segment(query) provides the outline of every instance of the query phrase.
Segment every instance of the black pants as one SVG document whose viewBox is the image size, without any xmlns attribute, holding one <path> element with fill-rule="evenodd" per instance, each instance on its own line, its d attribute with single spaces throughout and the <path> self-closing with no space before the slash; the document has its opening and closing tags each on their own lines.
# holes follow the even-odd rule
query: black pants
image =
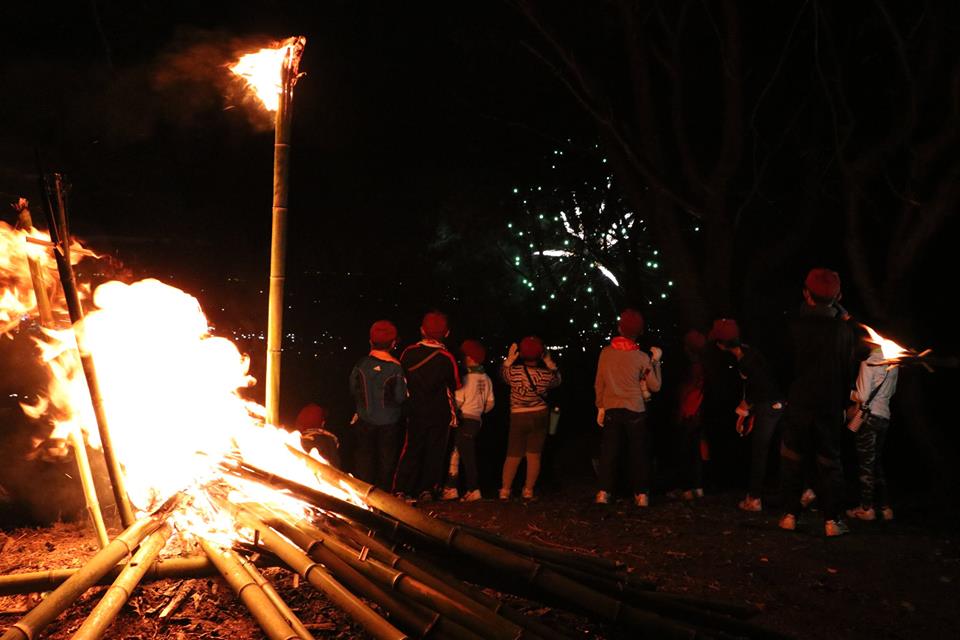
<svg viewBox="0 0 960 640">
<path fill-rule="evenodd" d="M 651 469 L 650 435 L 646 422 L 646 414 L 620 408 L 606 409 L 601 443 L 600 472 L 600 489 L 613 494 L 615 488 L 617 473 L 617 465 L 623 443 L 626 439 L 628 463 L 631 471 L 631 488 L 634 494 L 649 493 Z"/>
<path fill-rule="evenodd" d="M 408 422 L 405 439 L 392 489 L 415 497 L 426 491 L 435 492 L 441 483 L 446 472 L 447 448 L 450 428 L 448 416 L 441 420 L 422 420 L 412 416 Z"/>
<path fill-rule="evenodd" d="M 888 499 L 886 483 L 882 465 L 882 452 L 889 426 L 889 419 L 871 415 L 864 422 L 855 436 L 859 472 L 860 502 L 863 507 L 884 506 L 888 505 Z"/>
<path fill-rule="evenodd" d="M 356 424 L 355 429 L 357 439 L 356 460 L 356 474 L 360 479 L 375 485 L 383 490 L 390 491 L 392 487 L 402 435 L 401 427 L 397 424 L 383 425 L 372 425 L 361 421 Z"/>
<path fill-rule="evenodd" d="M 783 420 L 784 424 L 783 439 L 781 447 L 781 458 L 785 507 L 787 513 L 799 515 L 802 509 L 800 499 L 804 489 L 804 461 L 813 457 L 816 474 L 818 500 L 825 520 L 837 520 L 841 509 L 839 503 L 843 489 L 843 479 L 840 455 L 840 445 L 843 426 L 843 413 L 839 408 L 834 412 L 816 411 L 788 404 Z"/>
<path fill-rule="evenodd" d="M 465 418 L 462 423 L 456 430 L 455 442 L 460 458 L 460 469 L 464 491 L 469 492 L 479 488 L 478 471 L 476 451 L 476 437 L 480 431 L 482 424 L 480 420 Z"/>
<path fill-rule="evenodd" d="M 771 443 L 783 413 L 783 409 L 774 409 L 770 402 L 754 407 L 754 426 L 750 435 L 751 441 L 751 451 L 750 474 L 748 493 L 752 498 L 761 498 L 767 470 L 767 464 Z"/>
<path fill-rule="evenodd" d="M 699 412 L 695 416 L 681 419 L 677 425 L 678 434 L 677 453 L 678 487 L 685 490 L 693 490 L 703 487 L 703 469 L 700 443 L 702 435 L 702 425 Z"/>
</svg>

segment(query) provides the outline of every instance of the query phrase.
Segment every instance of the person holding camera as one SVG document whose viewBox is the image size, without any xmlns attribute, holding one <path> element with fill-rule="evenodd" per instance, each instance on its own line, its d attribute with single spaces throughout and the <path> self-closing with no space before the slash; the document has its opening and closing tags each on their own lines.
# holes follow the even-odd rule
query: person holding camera
<svg viewBox="0 0 960 640">
<path fill-rule="evenodd" d="M 549 409 L 545 398 L 547 391 L 560 385 L 561 379 L 559 369 L 539 337 L 529 336 L 510 346 L 508 354 L 501 367 L 501 376 L 510 388 L 510 420 L 507 451 L 502 473 L 502 487 L 499 493 L 499 500 L 508 500 L 521 459 L 525 456 L 527 465 L 522 495 L 523 500 L 533 500 L 535 487 L 540 471 L 542 454 L 549 426 Z"/>
</svg>

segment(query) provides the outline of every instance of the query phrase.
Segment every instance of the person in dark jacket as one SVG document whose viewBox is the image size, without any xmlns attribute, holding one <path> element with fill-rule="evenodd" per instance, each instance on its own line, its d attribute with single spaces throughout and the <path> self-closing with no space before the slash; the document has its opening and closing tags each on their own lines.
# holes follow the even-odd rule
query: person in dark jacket
<svg viewBox="0 0 960 640">
<path fill-rule="evenodd" d="M 399 361 L 390 354 L 396 346 L 397 330 L 392 322 L 380 319 L 370 327 L 370 352 L 354 365 L 350 378 L 350 390 L 356 406 L 355 432 L 357 439 L 356 462 L 356 475 L 361 479 L 387 491 L 391 491 L 402 433 L 400 424 L 401 406 L 407 396 L 406 381 Z"/>
<path fill-rule="evenodd" d="M 707 339 L 699 330 L 691 329 L 684 334 L 683 345 L 682 375 L 678 387 L 674 424 L 676 431 L 673 438 L 676 443 L 677 473 L 681 499 L 689 501 L 703 496 L 703 459 L 702 452 L 703 424 L 702 407 L 704 395 L 705 373 L 702 357 Z"/>
<path fill-rule="evenodd" d="M 840 535 L 849 531 L 839 517 L 843 478 L 840 456 L 845 404 L 849 395 L 856 363 L 856 340 L 854 331 L 838 305 L 841 293 L 840 277 L 828 269 L 818 268 L 810 271 L 806 278 L 803 291 L 804 303 L 796 316 L 790 321 L 790 331 L 794 349 L 794 377 L 788 391 L 781 450 L 785 513 L 778 525 L 784 530 L 795 530 L 802 508 L 801 499 L 804 489 L 803 475 L 804 461 L 812 457 L 816 467 L 817 494 L 824 520 L 824 531 L 827 536 Z"/>
<path fill-rule="evenodd" d="M 401 355 L 400 362 L 406 374 L 409 397 L 407 404 L 407 423 L 406 436 L 394 482 L 393 490 L 409 501 L 416 497 L 419 502 L 431 502 L 438 493 L 445 471 L 445 464 L 450 432 L 457 424 L 454 393 L 461 386 L 459 373 L 455 357 L 447 350 L 442 342 L 449 334 L 447 316 L 434 310 L 424 316 L 421 327 L 422 340 L 406 348 Z"/>
<path fill-rule="evenodd" d="M 737 409 L 738 417 L 737 430 L 740 435 L 751 439 L 751 455 L 749 481 L 747 494 L 738 506 L 745 511 L 757 512 L 762 510 L 762 492 L 767 470 L 767 462 L 771 442 L 775 434 L 784 409 L 783 396 L 766 360 L 760 351 L 741 342 L 739 327 L 734 319 L 717 319 L 709 335 L 718 348 L 730 354 L 736 359 L 738 371 L 743 381 L 743 398 Z"/>
</svg>

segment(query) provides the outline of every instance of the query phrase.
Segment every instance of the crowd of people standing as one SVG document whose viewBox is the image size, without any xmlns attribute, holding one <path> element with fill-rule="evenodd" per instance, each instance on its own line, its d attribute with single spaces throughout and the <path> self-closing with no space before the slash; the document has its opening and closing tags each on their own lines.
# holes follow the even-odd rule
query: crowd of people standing
<svg viewBox="0 0 960 640">
<path fill-rule="evenodd" d="M 707 334 L 691 328 L 682 338 L 682 370 L 675 379 L 670 463 L 676 498 L 693 501 L 703 496 L 703 462 L 710 454 L 704 427 L 704 397 L 710 382 L 703 363 L 709 349 L 728 358 L 741 380 L 741 399 L 736 409 L 736 432 L 750 441 L 749 481 L 739 508 L 750 513 L 763 511 L 763 489 L 775 441 L 779 443 L 779 467 L 784 509 L 778 526 L 793 531 L 805 509 L 816 499 L 823 518 L 825 536 L 847 533 L 843 518 L 843 472 L 840 451 L 845 426 L 855 434 L 861 500 L 845 516 L 862 520 L 893 519 L 882 468 L 882 452 L 890 418 L 889 402 L 896 389 L 897 368 L 884 365 L 878 349 L 866 350 L 854 323 L 840 304 L 840 276 L 827 269 L 812 269 L 804 280 L 802 306 L 787 322 L 793 349 L 793 372 L 788 385 L 782 386 L 765 354 L 744 341 L 737 321 L 730 318 L 716 318 Z M 420 340 L 395 357 L 398 332 L 392 321 L 379 320 L 369 328 L 370 351 L 353 366 L 348 385 L 357 410 L 351 423 L 357 444 L 352 471 L 359 477 L 414 504 L 442 500 L 481 500 L 476 439 L 495 402 L 493 381 L 484 369 L 488 350 L 476 339 L 465 340 L 455 354 L 444 345 L 450 334 L 447 316 L 434 310 L 422 317 Z M 629 497 L 638 508 L 648 508 L 653 485 L 653 438 L 647 409 L 664 387 L 660 346 L 641 346 L 645 317 L 634 308 L 619 313 L 616 336 L 599 353 L 594 388 L 600 443 L 596 504 L 611 504 L 618 492 L 620 475 L 628 475 Z M 557 420 L 547 394 L 562 383 L 561 370 L 539 337 L 528 336 L 510 346 L 506 357 L 498 367 L 500 377 L 509 389 L 509 428 L 498 499 L 510 501 L 519 467 L 526 462 L 520 498 L 535 500 L 544 445 Z M 309 446 L 315 446 L 331 463 L 339 464 L 336 436 L 325 429 L 322 408 L 311 404 L 298 415 L 297 426 Z"/>
</svg>

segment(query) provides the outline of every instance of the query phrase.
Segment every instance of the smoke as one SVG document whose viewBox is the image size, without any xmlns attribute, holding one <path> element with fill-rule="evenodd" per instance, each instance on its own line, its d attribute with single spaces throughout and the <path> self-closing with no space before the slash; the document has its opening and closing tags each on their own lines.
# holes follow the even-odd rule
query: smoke
<svg viewBox="0 0 960 640">
<path fill-rule="evenodd" d="M 198 116 L 217 110 L 242 109 L 252 126 L 258 130 L 265 130 L 272 127 L 272 117 L 260 107 L 257 100 L 247 91 L 244 81 L 228 70 L 228 66 L 244 54 L 272 44 L 274 40 L 267 36 L 250 36 L 240 37 L 222 32 L 183 27 L 177 32 L 173 41 L 161 52 L 153 66 L 151 77 L 152 87 L 161 98 L 160 103 L 167 117 L 186 126 L 196 125 Z"/>
</svg>

